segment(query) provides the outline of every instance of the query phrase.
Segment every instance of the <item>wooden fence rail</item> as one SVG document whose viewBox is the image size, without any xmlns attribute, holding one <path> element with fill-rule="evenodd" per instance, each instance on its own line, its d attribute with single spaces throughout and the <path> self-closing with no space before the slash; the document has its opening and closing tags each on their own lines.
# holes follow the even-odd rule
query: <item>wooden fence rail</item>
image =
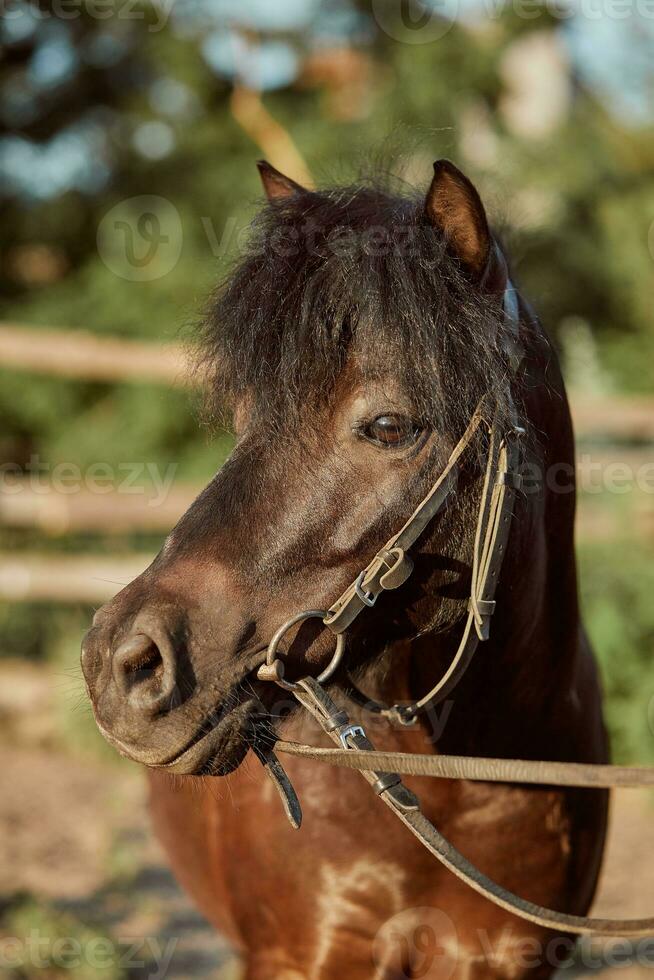
<svg viewBox="0 0 654 980">
<path fill-rule="evenodd" d="M 102 493 L 76 487 L 66 491 L 41 481 L 34 486 L 29 477 L 6 476 L 0 482 L 0 526 L 20 528 L 36 528 L 51 536 L 91 531 L 106 534 L 161 532 L 171 529 L 203 488 L 202 484 L 177 483 L 168 488 L 134 487 L 128 492 L 103 489 Z M 596 448 L 579 454 L 577 462 L 577 486 L 595 499 L 604 493 L 609 497 L 613 493 L 624 497 L 628 494 L 642 507 L 650 506 L 654 511 L 654 447 L 625 448 L 616 446 Z M 569 483 L 567 473 L 556 471 L 551 478 L 559 488 Z"/>
<path fill-rule="evenodd" d="M 182 345 L 166 345 L 120 338 L 109 338 L 79 330 L 37 328 L 0 322 L 0 366 L 61 377 L 111 382 L 160 383 L 171 385 L 183 385 L 192 382 L 188 357 Z M 620 396 L 592 397 L 579 395 L 572 398 L 573 416 L 578 437 L 635 440 L 654 440 L 654 398 L 643 396 Z"/>
<path fill-rule="evenodd" d="M 590 483 L 601 487 L 602 475 L 615 463 L 637 480 L 639 492 L 631 494 L 627 514 L 617 508 L 604 506 L 601 496 L 582 498 L 577 532 L 580 539 L 607 540 L 627 536 L 654 536 L 654 471 L 654 398 L 611 396 L 603 397 L 572 396 L 572 407 L 577 436 L 588 445 L 578 460 L 578 477 L 582 486 Z M 182 385 L 194 382 L 183 347 L 101 336 L 75 330 L 43 329 L 0 323 L 0 367 L 74 379 Z M 109 533 L 166 532 L 188 507 L 201 487 L 178 483 L 161 496 L 154 490 L 140 494 L 96 493 L 81 489 L 74 493 L 61 493 L 40 483 L 37 490 L 26 477 L 18 481 L 12 476 L 0 484 L 0 525 L 37 529 L 54 536 L 90 531 Z M 36 600 L 98 603 L 106 600 L 145 568 L 151 556 L 59 555 L 31 553 L 0 554 L 0 599 L 11 601 Z"/>
<path fill-rule="evenodd" d="M 12 554 L 0 553 L 0 599 L 11 602 L 26 601 L 79 602 L 93 604 L 105 602 L 144 570 L 152 559 L 151 555 L 131 555 L 123 557 L 100 555 L 86 555 L 80 556 L 21 553 Z"/>
<path fill-rule="evenodd" d="M 67 603 L 104 603 L 145 569 L 154 556 L 150 554 L 139 553 L 118 557 L 114 555 L 61 555 L 30 553 L 0 553 L 0 600 L 12 602 L 27 601 L 47 601 Z M 594 542 L 654 538 L 654 510 L 636 508 L 630 511 L 628 518 L 605 508 L 585 507 L 580 510 L 577 525 L 577 539 Z"/>
<path fill-rule="evenodd" d="M 37 528 L 48 535 L 55 536 L 88 531 L 110 534 L 159 532 L 171 529 L 202 489 L 200 485 L 178 484 L 166 490 L 144 489 L 142 493 L 121 493 L 115 490 L 99 494 L 82 488 L 72 493 L 57 491 L 54 487 L 40 484 L 38 490 L 31 485 L 29 478 L 11 479 L 5 492 L 0 491 L 0 526 L 20 528 Z"/>
<path fill-rule="evenodd" d="M 0 327 L 0 366 L 59 377 L 109 382 L 152 382 L 173 385 L 186 384 L 189 378 L 188 359 L 181 345 L 165 345 L 112 337 L 104 337 L 84 331 L 26 327 L 21 325 L 2 323 Z"/>
</svg>

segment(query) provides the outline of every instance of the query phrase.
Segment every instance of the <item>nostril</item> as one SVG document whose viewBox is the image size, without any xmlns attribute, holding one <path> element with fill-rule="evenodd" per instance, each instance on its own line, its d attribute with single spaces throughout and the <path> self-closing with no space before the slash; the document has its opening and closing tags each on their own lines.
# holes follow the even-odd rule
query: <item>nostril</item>
<svg viewBox="0 0 654 980">
<path fill-rule="evenodd" d="M 138 633 L 123 642 L 114 654 L 114 676 L 119 687 L 134 708 L 152 712 L 163 709 L 170 699 L 174 685 L 174 672 L 170 658 L 164 656 L 156 643 L 144 633 Z"/>
<path fill-rule="evenodd" d="M 132 653 L 123 659 L 122 668 L 126 676 L 133 675 L 133 681 L 137 683 L 141 681 L 153 678 L 161 678 L 164 666 L 160 652 L 154 643 L 151 641 L 146 644 L 137 643 Z"/>
</svg>

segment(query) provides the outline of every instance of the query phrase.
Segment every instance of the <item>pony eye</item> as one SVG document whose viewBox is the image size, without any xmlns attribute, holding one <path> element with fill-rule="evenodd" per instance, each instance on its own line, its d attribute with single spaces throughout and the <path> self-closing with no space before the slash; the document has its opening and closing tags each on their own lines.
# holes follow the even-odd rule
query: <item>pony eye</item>
<svg viewBox="0 0 654 980">
<path fill-rule="evenodd" d="M 397 448 L 415 442 L 421 431 L 419 425 L 413 420 L 407 417 L 395 415 L 382 415 L 362 427 L 361 433 L 367 440 L 381 446 L 392 448 Z"/>
</svg>

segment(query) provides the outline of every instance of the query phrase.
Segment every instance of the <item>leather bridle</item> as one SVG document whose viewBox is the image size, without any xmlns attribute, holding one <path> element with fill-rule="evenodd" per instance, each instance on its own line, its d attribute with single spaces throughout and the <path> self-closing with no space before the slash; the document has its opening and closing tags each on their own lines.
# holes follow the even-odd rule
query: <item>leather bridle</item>
<svg viewBox="0 0 654 980">
<path fill-rule="evenodd" d="M 564 914 L 526 901 L 491 880 L 455 849 L 423 814 L 417 796 L 403 784 L 399 773 L 444 778 L 581 787 L 654 786 L 654 769 L 591 764 L 495 759 L 376 751 L 362 727 L 352 723 L 346 711 L 332 700 L 322 686 L 343 662 L 346 630 L 363 611 L 375 604 L 384 591 L 400 588 L 412 573 L 413 563 L 407 552 L 446 505 L 456 489 L 460 461 L 480 431 L 487 431 L 488 452 L 474 541 L 471 586 L 467 615 L 460 643 L 445 673 L 428 693 L 412 703 L 389 706 L 367 700 L 354 687 L 354 700 L 369 709 L 403 725 L 414 724 L 419 714 L 445 698 L 461 678 L 480 642 L 487 640 L 496 603 L 494 598 L 509 538 L 515 493 L 521 487 L 521 440 L 525 430 L 519 425 L 508 380 L 504 399 L 509 405 L 508 420 L 500 423 L 497 410 L 491 399 L 483 397 L 435 483 L 400 530 L 391 537 L 328 610 L 305 609 L 283 624 L 267 646 L 266 659 L 256 674 L 260 680 L 273 681 L 291 692 L 338 747 L 327 749 L 278 740 L 274 748 L 292 755 L 357 769 L 391 810 L 435 857 L 470 887 L 509 912 L 547 928 L 578 934 L 640 936 L 654 933 L 654 917 L 635 920 L 611 920 Z M 279 643 L 289 629 L 308 618 L 318 618 L 336 635 L 336 649 L 330 662 L 318 677 L 291 681 L 284 677 L 284 663 L 278 656 Z M 302 814 L 297 796 L 273 749 L 258 746 L 255 750 L 277 788 L 292 826 L 300 827 Z M 514 375 L 522 360 L 517 296 L 509 281 L 503 295 L 508 360 Z"/>
<path fill-rule="evenodd" d="M 333 658 L 317 679 L 322 683 L 329 679 L 341 663 L 344 651 L 344 633 L 360 613 L 376 604 L 383 592 L 399 588 L 411 575 L 414 563 L 407 552 L 447 503 L 457 485 L 459 462 L 481 428 L 486 428 L 488 437 L 488 455 L 474 542 L 471 589 L 466 622 L 460 643 L 448 669 L 437 685 L 422 698 L 410 704 L 386 706 L 366 700 L 366 707 L 406 725 L 414 723 L 420 713 L 445 698 L 455 685 L 470 662 L 479 642 L 488 639 L 491 617 L 495 609 L 494 596 L 510 532 L 514 493 L 520 487 L 519 458 L 519 441 L 524 432 L 514 421 L 505 432 L 500 432 L 496 416 L 488 422 L 489 399 L 482 399 L 463 435 L 453 450 L 444 468 L 426 495 L 400 530 L 391 537 L 328 610 L 307 610 L 294 616 L 277 631 L 268 647 L 265 664 L 259 669 L 258 679 L 275 681 L 288 690 L 297 690 L 297 685 L 284 677 L 284 663 L 277 656 L 278 644 L 288 629 L 306 619 L 319 617 L 338 639 Z M 511 415 L 516 415 L 511 403 Z"/>
</svg>

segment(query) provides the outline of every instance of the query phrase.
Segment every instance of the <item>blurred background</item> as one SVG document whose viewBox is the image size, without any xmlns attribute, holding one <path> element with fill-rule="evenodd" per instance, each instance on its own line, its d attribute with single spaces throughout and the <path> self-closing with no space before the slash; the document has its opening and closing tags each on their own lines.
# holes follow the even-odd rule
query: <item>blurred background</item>
<svg viewBox="0 0 654 980">
<path fill-rule="evenodd" d="M 450 156 L 476 181 L 513 255 L 516 278 L 534 303 L 562 357 L 577 427 L 580 494 L 578 533 L 582 604 L 602 668 L 615 761 L 654 763 L 654 394 L 654 12 L 635 0 L 211 0 L 5 0 L 1 25 L 0 196 L 3 204 L 0 329 L 0 977 L 150 976 L 173 940 L 165 976 L 236 976 L 234 964 L 174 886 L 147 831 L 142 780 L 137 768 L 115 759 L 94 730 L 77 665 L 80 640 L 94 609 L 148 564 L 170 527 L 229 452 L 231 436 L 199 426 L 197 392 L 184 354 L 209 289 L 228 272 L 261 195 L 254 161 L 262 156 L 300 182 L 341 182 L 383 165 L 414 186 L 427 187 L 434 158 Z M 624 916 L 626 895 L 654 895 L 632 858 L 606 892 Z M 644 800 L 620 810 L 626 840 L 652 825 Z M 89 949 L 105 949 L 105 960 L 92 960 Z"/>
</svg>

